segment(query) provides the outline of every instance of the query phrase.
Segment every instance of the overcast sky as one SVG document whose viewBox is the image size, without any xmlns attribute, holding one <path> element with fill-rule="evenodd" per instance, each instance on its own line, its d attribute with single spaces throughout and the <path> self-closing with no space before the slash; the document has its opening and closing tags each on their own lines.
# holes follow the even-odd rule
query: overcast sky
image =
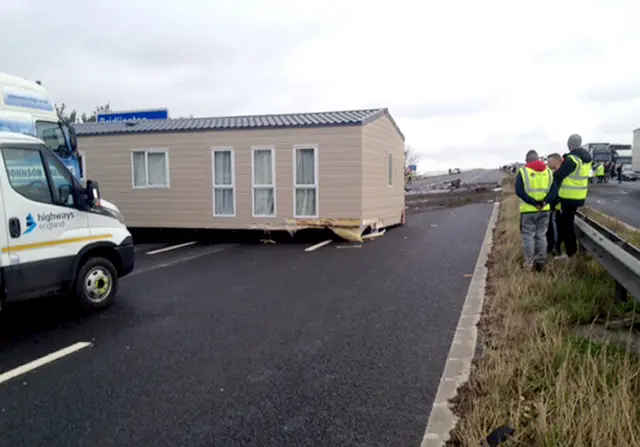
<svg viewBox="0 0 640 447">
<path fill-rule="evenodd" d="M 211 116 L 388 107 L 406 136 L 407 142 L 421 155 L 420 170 L 487 167 L 522 159 L 527 149 L 564 152 L 567 135 L 578 131 L 586 141 L 631 142 L 633 129 L 640 126 L 640 3 L 629 0 L 574 0 L 523 2 L 510 1 L 354 0 L 180 0 L 114 0 L 95 2 L 68 0 L 0 0 L 0 39 L 3 43 L 0 71 L 41 80 L 55 101 L 89 113 L 99 104 L 111 103 L 113 110 L 167 107 L 171 115 Z"/>
</svg>

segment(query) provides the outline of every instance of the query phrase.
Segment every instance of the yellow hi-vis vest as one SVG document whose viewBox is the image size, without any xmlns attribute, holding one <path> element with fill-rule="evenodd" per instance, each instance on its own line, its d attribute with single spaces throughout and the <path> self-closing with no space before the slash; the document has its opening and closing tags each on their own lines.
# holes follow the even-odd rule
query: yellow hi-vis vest
<svg viewBox="0 0 640 447">
<path fill-rule="evenodd" d="M 550 190 L 553 182 L 553 176 L 551 171 L 548 167 L 543 173 L 526 167 L 524 167 L 520 169 L 520 175 L 522 176 L 525 192 L 528 196 L 537 201 L 541 201 L 546 197 Z M 550 204 L 547 203 L 541 210 L 532 205 L 520 200 L 520 213 L 525 213 L 545 211 L 550 211 Z"/>
<path fill-rule="evenodd" d="M 567 158 L 570 158 L 574 162 L 576 166 L 573 172 L 562 181 L 561 185 L 559 185 L 559 196 L 561 199 L 576 200 L 583 200 L 587 197 L 589 177 L 592 167 L 592 162 L 584 163 L 580 158 L 573 155 L 568 155 Z"/>
<path fill-rule="evenodd" d="M 600 164 L 596 169 L 595 175 L 598 176 L 604 176 L 605 174 L 605 169 L 604 165 Z"/>
</svg>

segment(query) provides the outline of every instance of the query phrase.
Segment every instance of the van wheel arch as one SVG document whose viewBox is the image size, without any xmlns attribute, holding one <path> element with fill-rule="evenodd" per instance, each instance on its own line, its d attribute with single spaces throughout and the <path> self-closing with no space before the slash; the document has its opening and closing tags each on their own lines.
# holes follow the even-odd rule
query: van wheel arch
<svg viewBox="0 0 640 447">
<path fill-rule="evenodd" d="M 98 257 L 106 259 L 110 261 L 116 269 L 116 272 L 119 276 L 123 268 L 122 260 L 116 249 L 116 245 L 110 242 L 102 241 L 87 245 L 79 252 L 74 263 L 72 274 L 74 280 L 81 267 L 91 258 Z"/>
</svg>

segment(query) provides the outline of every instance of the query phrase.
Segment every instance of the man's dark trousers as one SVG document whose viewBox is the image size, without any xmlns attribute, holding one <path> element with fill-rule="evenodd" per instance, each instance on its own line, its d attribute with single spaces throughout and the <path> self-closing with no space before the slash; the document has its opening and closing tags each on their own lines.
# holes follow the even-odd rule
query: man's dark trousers
<svg viewBox="0 0 640 447">
<path fill-rule="evenodd" d="M 578 208 L 578 206 L 571 204 L 562 203 L 562 208 L 557 218 L 558 228 L 560 239 L 564 244 L 567 256 L 572 256 L 576 254 L 577 250 L 577 242 L 574 225 L 576 213 Z"/>
<path fill-rule="evenodd" d="M 547 240 L 547 253 L 553 253 L 560 254 L 561 250 L 561 244 L 562 242 L 558 230 L 558 219 L 560 212 L 556 210 L 552 210 L 550 214 L 549 224 L 548 229 L 546 234 Z"/>
</svg>

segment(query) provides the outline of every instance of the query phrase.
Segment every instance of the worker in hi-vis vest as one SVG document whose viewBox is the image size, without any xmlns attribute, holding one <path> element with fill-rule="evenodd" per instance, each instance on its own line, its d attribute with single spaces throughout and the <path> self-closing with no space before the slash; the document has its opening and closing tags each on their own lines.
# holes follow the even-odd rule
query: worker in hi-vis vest
<svg viewBox="0 0 640 447">
<path fill-rule="evenodd" d="M 581 148 L 582 140 L 581 136 L 577 134 L 572 134 L 567 141 L 567 145 L 570 152 L 566 154 L 561 165 L 554 174 L 555 182 L 558 186 L 558 193 L 561 209 L 558 219 L 558 229 L 560 238 L 565 247 L 566 255 L 559 255 L 555 259 L 561 259 L 575 255 L 577 251 L 577 242 L 574 225 L 575 217 L 578 208 L 583 206 L 588 192 L 589 175 L 592 169 L 592 158 L 588 151 Z"/>
<path fill-rule="evenodd" d="M 552 255 L 557 257 L 561 252 L 561 242 L 558 231 L 558 218 L 561 208 L 557 194 L 555 200 L 550 203 L 551 208 L 550 213 L 549 226 L 547 232 L 547 252 Z M 547 166 L 555 173 L 562 163 L 563 159 L 559 153 L 554 153 L 547 156 Z"/>
<path fill-rule="evenodd" d="M 595 175 L 597 179 L 597 183 L 604 183 L 605 181 L 605 167 L 603 163 L 599 163 L 596 167 L 595 171 Z"/>
<path fill-rule="evenodd" d="M 546 264 L 547 256 L 547 232 L 549 224 L 551 205 L 555 200 L 557 193 L 557 188 L 553 180 L 553 173 L 540 158 L 536 150 L 530 150 L 526 155 L 526 165 L 520 168 L 516 177 L 515 191 L 520 200 L 520 225 L 523 247 L 523 265 L 526 270 L 535 266 L 538 271 Z"/>
</svg>

